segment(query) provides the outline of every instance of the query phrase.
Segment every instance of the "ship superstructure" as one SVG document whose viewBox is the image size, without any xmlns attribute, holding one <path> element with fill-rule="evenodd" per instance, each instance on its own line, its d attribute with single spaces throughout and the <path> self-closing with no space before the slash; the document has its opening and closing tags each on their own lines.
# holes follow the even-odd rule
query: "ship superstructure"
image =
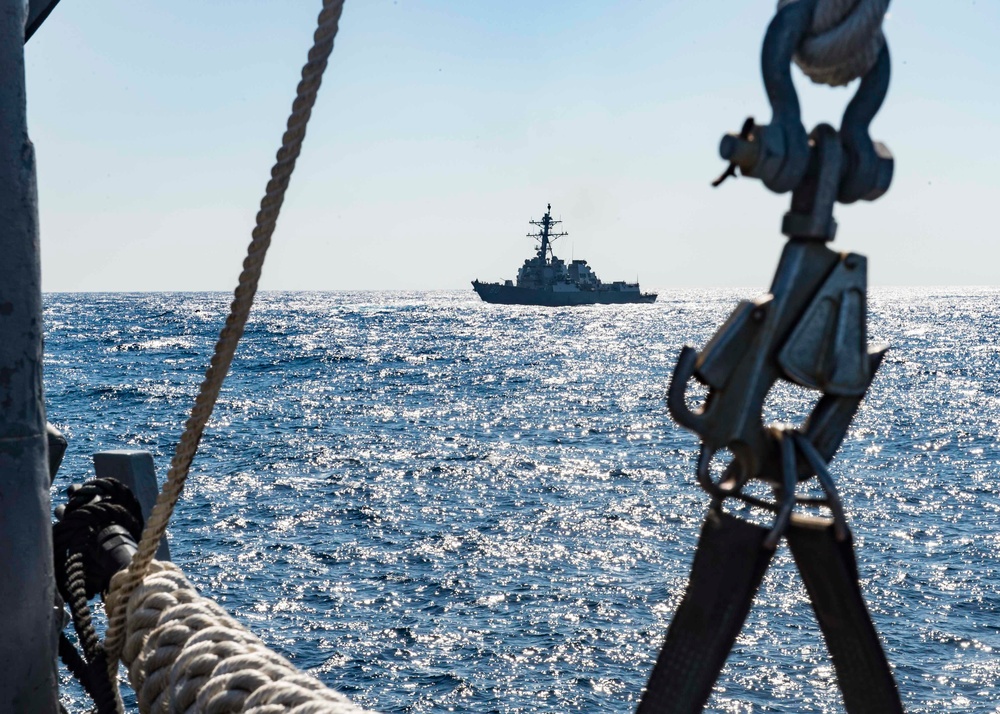
<svg viewBox="0 0 1000 714">
<path fill-rule="evenodd" d="M 555 227 L 562 222 L 551 217 L 551 203 L 541 219 L 528 221 L 539 230 L 526 235 L 538 241 L 537 253 L 524 261 L 517 274 L 516 281 L 507 280 L 502 283 L 486 283 L 476 280 L 471 284 L 484 301 L 492 303 L 555 306 L 626 303 L 653 303 L 656 299 L 656 293 L 642 293 L 638 284 L 621 281 L 605 283 L 600 280 L 585 260 L 574 259 L 568 264 L 554 254 L 551 243 L 569 233 L 557 231 Z"/>
</svg>

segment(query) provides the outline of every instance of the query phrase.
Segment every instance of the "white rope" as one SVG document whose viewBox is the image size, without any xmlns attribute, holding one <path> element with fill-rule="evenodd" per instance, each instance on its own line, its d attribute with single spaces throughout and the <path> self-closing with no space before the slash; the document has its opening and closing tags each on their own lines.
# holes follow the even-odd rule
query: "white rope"
<svg viewBox="0 0 1000 714">
<path fill-rule="evenodd" d="M 366 712 L 316 679 L 301 672 L 285 659 L 271 651 L 254 635 L 234 620 L 214 601 L 201 597 L 175 564 L 153 561 L 149 573 L 141 585 L 132 592 L 126 612 L 125 644 L 121 654 L 142 714 L 349 714 L 362 714 Z M 113 579 L 126 579 L 128 573 L 122 570 Z"/>
<path fill-rule="evenodd" d="M 882 25 L 890 0 L 818 0 L 809 33 L 799 46 L 794 59 L 796 63 L 810 79 L 817 83 L 840 86 L 865 75 L 874 65 L 885 42 Z M 778 9 L 782 7 L 798 0 L 779 0 Z"/>
<path fill-rule="evenodd" d="M 344 0 L 323 0 L 307 61 L 302 70 L 291 112 L 260 208 L 229 315 L 217 341 L 214 353 L 182 435 L 178 443 L 162 490 L 158 496 L 128 570 L 128 577 L 116 581 L 123 590 L 109 598 L 108 625 L 104 645 L 108 655 L 109 675 L 115 677 L 123 637 L 124 615 L 122 609 L 129 601 L 129 593 L 141 583 L 158 547 L 183 488 L 205 427 L 210 417 L 249 316 L 266 254 L 305 135 L 306 129 L 337 33 Z"/>
</svg>

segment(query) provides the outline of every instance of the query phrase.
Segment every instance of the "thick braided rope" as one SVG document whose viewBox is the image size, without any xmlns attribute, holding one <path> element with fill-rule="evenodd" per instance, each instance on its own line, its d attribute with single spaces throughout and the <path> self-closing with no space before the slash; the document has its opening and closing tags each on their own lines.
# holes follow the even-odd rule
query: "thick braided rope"
<svg viewBox="0 0 1000 714">
<path fill-rule="evenodd" d="M 138 551 L 132 560 L 126 578 L 118 580 L 108 599 L 109 624 L 105 642 L 109 666 L 116 671 L 124 633 L 124 609 L 132 592 L 144 578 L 182 490 L 204 429 L 210 416 L 231 363 L 239 340 L 243 333 L 256 291 L 263 263 L 301 146 L 327 61 L 332 51 L 344 0 L 323 0 L 313 44 L 302 72 L 291 114 L 260 207 L 229 315 L 217 341 L 214 353 L 170 465 L 166 481 L 143 532 Z"/>
<path fill-rule="evenodd" d="M 174 564 L 153 561 L 144 582 L 132 593 L 126 611 L 126 627 L 122 661 L 126 665 L 142 714 L 365 714 L 363 710 L 316 679 L 301 672 L 288 661 L 270 650 L 255 636 L 235 621 L 214 601 L 201 597 Z M 114 577 L 123 580 L 128 576 L 124 570 Z"/>
<path fill-rule="evenodd" d="M 98 653 L 100 645 L 93 623 L 85 588 L 85 581 L 84 558 L 81 552 L 74 552 L 67 558 L 66 565 L 67 586 L 68 596 L 67 603 L 72 614 L 73 622 L 85 658 L 88 664 L 92 664 Z"/>
<path fill-rule="evenodd" d="M 874 65 L 885 42 L 882 30 L 882 23 L 888 8 L 889 0 L 818 0 L 813 16 L 811 28 L 806 38 L 799 46 L 794 58 L 796 63 L 810 79 L 818 83 L 834 86 L 842 86 L 857 78 L 864 76 Z M 779 9 L 788 4 L 799 0 L 779 0 Z"/>
</svg>

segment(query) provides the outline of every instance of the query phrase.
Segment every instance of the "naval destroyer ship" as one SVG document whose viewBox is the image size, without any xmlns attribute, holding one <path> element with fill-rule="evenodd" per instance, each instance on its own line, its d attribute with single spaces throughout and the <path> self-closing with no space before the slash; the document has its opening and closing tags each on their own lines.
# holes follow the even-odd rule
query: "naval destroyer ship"
<svg viewBox="0 0 1000 714">
<path fill-rule="evenodd" d="M 657 293 L 642 293 L 638 283 L 619 282 L 603 283 L 584 260 L 572 260 L 568 265 L 553 254 L 552 241 L 569 234 L 562 232 L 554 232 L 554 227 L 561 222 L 551 218 L 551 204 L 547 204 L 547 211 L 541 220 L 530 220 L 531 224 L 538 227 L 538 233 L 529 233 L 528 236 L 539 241 L 538 249 L 534 257 L 525 260 L 517 275 L 516 282 L 508 279 L 501 283 L 486 283 L 475 280 L 471 284 L 483 301 L 491 303 L 520 305 L 569 306 L 594 304 L 651 303 L 656 300 Z"/>
</svg>

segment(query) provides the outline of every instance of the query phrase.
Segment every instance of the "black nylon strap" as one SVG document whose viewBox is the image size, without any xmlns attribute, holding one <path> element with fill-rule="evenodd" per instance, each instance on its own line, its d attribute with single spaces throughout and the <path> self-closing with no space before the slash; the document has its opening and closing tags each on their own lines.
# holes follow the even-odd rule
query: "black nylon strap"
<svg viewBox="0 0 1000 714">
<path fill-rule="evenodd" d="M 862 596 L 851 538 L 843 542 L 836 541 L 832 524 L 826 521 L 809 521 L 795 518 L 786 534 L 792 553 L 805 585 L 831 655 L 848 714 L 901 714 L 903 710 L 895 682 Z"/>
<path fill-rule="evenodd" d="M 701 712 L 750 609 L 756 592 L 774 552 L 761 546 L 769 530 L 718 511 L 711 511 L 705 520 L 695 555 L 687 590 L 668 630 L 667 636 L 637 710 L 637 714 L 683 714 Z"/>
</svg>

